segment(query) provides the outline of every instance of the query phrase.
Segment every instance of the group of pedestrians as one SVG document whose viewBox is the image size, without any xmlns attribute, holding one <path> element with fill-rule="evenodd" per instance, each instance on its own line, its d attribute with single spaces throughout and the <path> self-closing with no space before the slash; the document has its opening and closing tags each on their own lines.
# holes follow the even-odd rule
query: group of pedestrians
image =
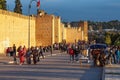
<svg viewBox="0 0 120 80">
<path fill-rule="evenodd" d="M 99 59 L 100 57 L 100 62 L 105 65 L 108 64 L 120 64 L 120 46 L 116 46 L 112 45 L 113 46 L 109 46 L 105 49 L 100 49 L 100 50 L 99 53 L 100 51 L 99 57 L 100 55 Z M 88 58 L 89 59 L 91 59 L 91 55 L 92 55 L 89 48 L 89 44 L 84 44 L 84 45 L 77 43 L 72 43 L 74 44 L 69 44 L 67 47 L 67 52 L 70 56 L 70 62 L 72 62 L 77 61 L 75 62 L 79 61 L 79 59 L 81 55 Z M 95 56 L 92 56 L 92 60 L 93 58 Z"/>
<path fill-rule="evenodd" d="M 84 44 L 84 46 L 82 44 L 74 43 L 73 44 L 69 44 L 67 50 L 67 52 L 70 56 L 70 62 L 75 62 L 73 61 L 79 62 L 80 55 L 81 56 L 88 57 L 88 51 L 87 53 L 88 47 L 84 47 L 86 46 L 88 46 L 88 44 Z"/>
<path fill-rule="evenodd" d="M 107 50 L 108 58 L 107 56 L 108 62 L 108 64 L 120 64 L 120 46 L 109 46 Z"/>
<path fill-rule="evenodd" d="M 92 58 L 94 62 L 94 66 L 104 66 L 110 64 L 110 65 L 115 64 L 120 64 L 120 46 L 116 46 L 112 45 L 113 46 L 108 46 L 105 48 L 96 48 L 91 50 Z"/>
<path fill-rule="evenodd" d="M 28 48 L 28 50 L 25 46 L 21 47 L 23 46 L 19 46 L 17 49 L 15 44 L 14 43 L 12 47 L 8 47 L 6 51 L 6 55 L 8 56 L 12 56 L 15 63 L 17 63 L 19 60 L 19 64 L 21 65 L 25 63 L 26 62 L 28 64 L 33 64 L 31 63 L 35 64 L 40 61 L 40 59 L 41 55 L 44 60 L 44 54 L 42 53 L 46 52 L 51 51 L 52 47 L 51 49 L 51 46 L 43 47 L 41 46 L 37 47 L 39 46 Z M 53 46 L 53 49 L 61 50 L 63 52 L 67 52 L 69 54 L 70 58 L 70 62 L 75 62 L 73 61 L 79 62 L 79 58 L 81 55 L 88 58 L 89 59 L 91 54 L 89 50 L 89 44 L 87 43 L 81 44 L 83 43 L 76 42 L 78 43 L 64 44 L 55 44 L 57 45 Z M 105 56 L 107 56 L 106 59 L 103 58 L 101 62 L 104 62 L 104 64 L 114 64 L 112 63 L 116 64 L 120 64 L 120 46 L 110 46 L 109 48 L 108 46 L 106 50 L 104 50 L 104 49 L 100 51 Z M 103 57 L 102 55 L 99 56 L 102 56 Z"/>
<path fill-rule="evenodd" d="M 75 47 L 71 46 L 69 46 L 68 51 L 68 52 L 70 56 L 70 62 L 74 62 L 74 60 L 77 61 L 79 60 L 79 56 L 78 56 L 80 52 L 80 51 L 77 45 Z"/>
<path fill-rule="evenodd" d="M 13 57 L 14 61 L 14 63 L 17 63 L 19 61 L 20 66 L 21 65 L 25 63 L 26 61 L 27 64 L 31 64 L 33 60 L 33 64 L 35 64 L 40 61 L 40 59 L 41 55 L 44 60 L 43 50 L 44 51 L 43 47 L 42 46 L 38 47 L 32 47 L 27 49 L 25 46 L 21 47 L 23 46 L 19 46 L 17 49 L 14 43 L 13 47 L 8 47 L 6 51 L 6 55 L 8 56 L 8 55 Z"/>
</svg>

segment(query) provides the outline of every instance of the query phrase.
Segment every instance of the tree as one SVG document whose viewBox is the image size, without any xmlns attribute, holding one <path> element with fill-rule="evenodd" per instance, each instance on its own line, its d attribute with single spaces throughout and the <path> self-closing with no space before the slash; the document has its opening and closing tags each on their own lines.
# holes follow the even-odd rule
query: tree
<svg viewBox="0 0 120 80">
<path fill-rule="evenodd" d="M 14 12 L 22 14 L 22 5 L 20 1 L 21 0 L 15 0 L 15 5 Z"/>
<path fill-rule="evenodd" d="M 109 34 L 107 34 L 105 38 L 105 43 L 109 45 L 111 45 L 111 38 Z"/>
<path fill-rule="evenodd" d="M 111 33 L 111 43 L 113 46 L 115 42 L 120 35 L 117 33 Z"/>
<path fill-rule="evenodd" d="M 119 46 L 120 44 L 120 36 L 119 36 L 114 43 L 114 45 Z"/>
<path fill-rule="evenodd" d="M 6 7 L 6 0 L 0 0 L 0 9 L 7 10 Z"/>
</svg>

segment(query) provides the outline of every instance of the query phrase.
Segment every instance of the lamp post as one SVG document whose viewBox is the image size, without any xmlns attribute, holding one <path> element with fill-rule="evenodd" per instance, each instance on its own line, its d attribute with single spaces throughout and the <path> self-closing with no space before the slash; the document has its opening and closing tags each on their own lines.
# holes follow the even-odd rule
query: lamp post
<svg viewBox="0 0 120 80">
<path fill-rule="evenodd" d="M 30 35 L 31 37 L 30 32 L 30 15 L 31 3 L 34 1 L 37 3 L 37 0 L 32 0 L 31 0 L 29 4 L 28 11 L 29 18 L 27 19 L 29 19 L 28 24 L 28 48 L 30 48 Z"/>
</svg>

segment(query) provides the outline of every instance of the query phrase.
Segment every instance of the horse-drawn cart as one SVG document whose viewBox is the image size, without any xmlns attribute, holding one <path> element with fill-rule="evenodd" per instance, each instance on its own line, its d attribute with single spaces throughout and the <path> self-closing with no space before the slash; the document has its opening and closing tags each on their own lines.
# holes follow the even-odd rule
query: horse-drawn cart
<svg viewBox="0 0 120 80">
<path fill-rule="evenodd" d="M 92 44 L 94 45 L 90 45 L 91 53 L 93 58 L 94 64 L 94 66 L 104 66 L 105 64 L 105 54 L 106 56 L 105 51 L 106 47 L 107 48 L 106 44 Z"/>
</svg>

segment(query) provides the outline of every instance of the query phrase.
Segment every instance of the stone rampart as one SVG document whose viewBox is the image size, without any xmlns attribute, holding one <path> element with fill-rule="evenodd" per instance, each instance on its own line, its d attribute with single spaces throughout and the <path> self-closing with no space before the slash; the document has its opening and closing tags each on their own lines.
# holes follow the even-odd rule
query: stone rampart
<svg viewBox="0 0 120 80">
<path fill-rule="evenodd" d="M 16 44 L 17 48 L 20 44 L 21 46 L 25 45 L 27 48 L 28 44 L 28 33 L 29 17 L 24 15 L 19 14 L 12 12 L 1 10 L 0 11 L 0 53 L 3 53 L 7 47 L 9 47 L 13 45 L 14 44 Z M 36 18 L 35 17 L 31 17 L 30 20 L 30 39 L 31 45 L 35 45 L 35 24 L 36 26 L 35 22 Z"/>
</svg>

